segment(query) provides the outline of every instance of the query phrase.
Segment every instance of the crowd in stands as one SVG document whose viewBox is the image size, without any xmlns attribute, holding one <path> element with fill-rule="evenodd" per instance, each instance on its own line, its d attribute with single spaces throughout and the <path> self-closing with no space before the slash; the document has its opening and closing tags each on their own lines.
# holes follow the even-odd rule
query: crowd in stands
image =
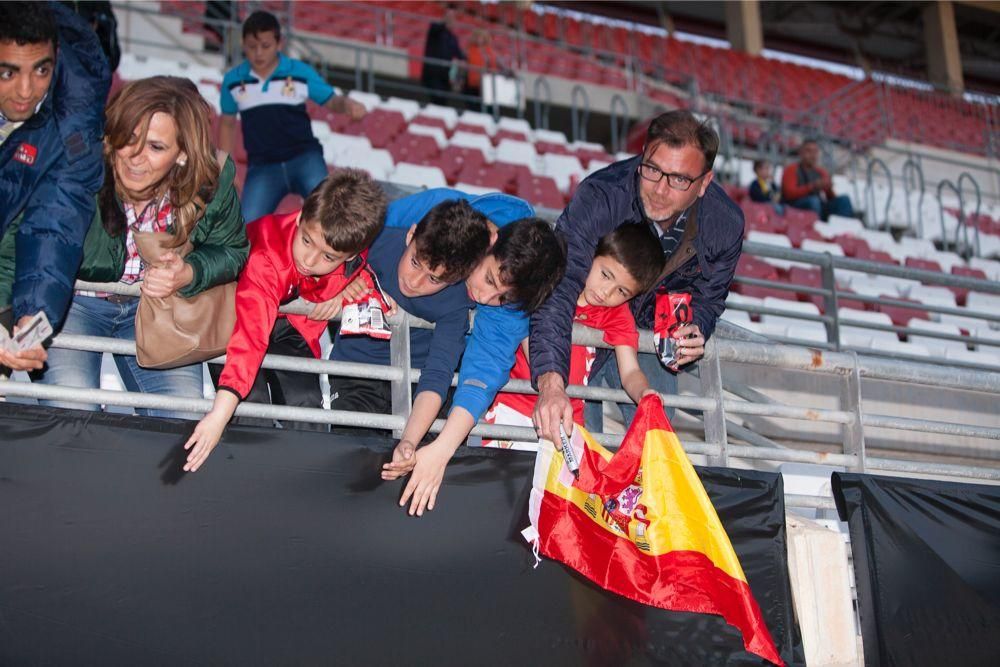
<svg viewBox="0 0 1000 667">
<path fill-rule="evenodd" d="M 241 201 L 233 158 L 213 142 L 211 107 L 188 78 L 156 75 L 128 82 L 108 96 L 110 73 L 92 26 L 55 3 L 0 4 L 0 121 L 0 211 L 0 292 L 7 331 L 16 333 L 41 311 L 57 333 L 155 341 L 175 332 L 185 304 L 211 297 L 217 317 L 205 317 L 194 329 L 234 315 L 224 367 L 211 369 L 218 392 L 206 416 L 149 410 L 145 414 L 199 419 L 187 444 L 186 472 L 203 466 L 242 400 L 322 407 L 317 375 L 261 369 L 265 353 L 317 358 L 328 321 L 350 308 L 366 315 L 362 331 L 343 321 L 333 338 L 332 360 L 389 365 L 389 347 L 378 317 L 400 309 L 436 325 L 410 335 L 410 363 L 421 371 L 408 420 L 382 478 L 409 477 L 401 501 L 413 515 L 433 508 L 446 464 L 481 417 L 503 424 L 500 390 L 512 375 L 531 378 L 539 389 L 538 400 L 514 410 L 551 440 L 585 418 L 566 392 L 567 383 L 586 379 L 625 389 L 634 402 L 652 392 L 676 391 L 676 371 L 700 358 L 722 312 L 744 238 L 742 211 L 712 179 L 719 139 L 713 129 L 686 111 L 666 112 L 651 123 L 643 153 L 611 165 L 583 181 L 553 229 L 526 201 L 504 193 L 474 194 L 446 188 L 431 189 L 392 201 L 367 173 L 345 168 L 328 175 L 310 123 L 306 100 L 361 119 L 367 110 L 328 85 L 309 66 L 282 55 L 278 20 L 264 11 L 250 15 L 242 28 L 246 60 L 224 76 L 220 147 L 231 148 L 238 114 L 249 163 Z M 84 389 L 99 387 L 100 353 L 37 344 L 23 351 L 0 350 L 0 366 L 30 373 L 34 382 Z M 202 363 L 218 355 L 194 342 L 181 361 L 144 363 L 142 354 L 114 356 L 127 390 L 200 399 Z M 690 293 L 694 319 L 673 330 L 677 356 L 667 369 L 655 355 L 638 354 L 637 327 L 650 328 L 672 292 Z M 389 383 L 356 378 L 331 379 L 332 409 L 390 412 Z M 573 321 L 601 330 L 615 351 L 573 348 L 570 341 Z M 141 286 L 141 296 L 72 289 L 77 280 Z M 280 314 L 279 306 L 299 297 L 314 304 L 309 316 Z M 288 191 L 304 196 L 302 206 L 277 214 L 273 210 Z M 447 423 L 437 437 L 427 439 L 431 424 L 440 415 Z"/>
</svg>

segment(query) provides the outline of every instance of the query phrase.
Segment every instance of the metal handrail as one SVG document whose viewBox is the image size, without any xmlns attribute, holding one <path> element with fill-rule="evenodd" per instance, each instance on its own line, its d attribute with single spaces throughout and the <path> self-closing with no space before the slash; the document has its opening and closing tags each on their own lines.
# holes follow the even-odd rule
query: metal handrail
<svg viewBox="0 0 1000 667">
<path fill-rule="evenodd" d="M 964 216 L 964 199 L 961 190 L 950 180 L 946 179 L 939 182 L 937 189 L 937 197 L 939 205 L 939 212 L 942 234 L 942 249 L 947 251 L 948 247 L 948 237 L 945 222 L 945 209 L 943 200 L 941 198 L 941 193 L 944 188 L 949 188 L 956 194 L 959 200 L 959 226 L 956 230 L 955 239 L 953 246 L 957 251 L 958 243 L 958 234 L 961 227 Z"/>
<path fill-rule="evenodd" d="M 819 359 L 809 349 L 716 338 L 712 338 L 706 358 L 792 369 L 800 368 L 842 376 L 855 372 L 874 379 L 887 379 L 976 391 L 1000 391 L 1000 373 L 944 372 L 924 364 L 886 366 L 873 359 L 860 360 L 856 355 L 828 353 Z M 212 405 L 205 399 L 185 399 L 153 394 L 80 389 L 15 382 L 1 382 L 0 395 L 158 409 L 204 414 Z M 848 426 L 859 422 L 855 412 L 726 399 L 718 400 L 685 396 L 663 396 L 664 404 L 709 412 L 717 402 L 722 417 L 725 413 L 826 422 Z M 399 431 L 405 423 L 406 414 L 378 415 L 342 411 L 242 403 L 236 415 L 385 429 Z M 729 445 L 726 441 L 684 444 L 688 453 L 755 460 L 820 463 L 856 468 L 865 456 L 854 454 L 834 454 L 790 449 Z M 1000 440 L 1000 429 L 884 415 L 862 414 L 859 423 L 865 426 Z M 868 470 L 954 475 L 983 479 L 1000 479 L 1000 469 L 981 466 L 961 466 L 885 458 L 865 460 Z M 398 382 L 402 369 L 267 355 L 267 366 L 315 372 L 353 373 L 360 377 L 389 377 Z M 117 354 L 134 353 L 134 342 L 90 337 L 58 336 L 53 344 L 62 347 L 92 349 L 97 341 Z M 528 428 L 477 424 L 474 435 L 535 441 L 535 432 Z M 625 392 L 589 387 L 570 386 L 569 395 L 602 400 L 626 400 Z M 574 343 L 604 345 L 600 332 L 582 327 L 574 330 Z M 525 381 L 510 382 L 504 391 L 532 391 Z M 651 333 L 643 332 L 640 343 L 642 351 L 652 351 Z M 620 436 L 595 434 L 599 441 L 614 445 L 620 440 Z M 444 426 L 443 420 L 436 420 L 430 431 L 439 432 Z"/>
<path fill-rule="evenodd" d="M 982 200 L 980 187 L 977 180 L 967 171 L 964 171 L 958 175 L 956 186 L 959 191 L 963 191 L 962 185 L 964 181 L 968 180 L 972 184 L 976 197 L 976 205 L 975 212 L 971 218 L 974 224 L 975 238 L 975 243 L 974 256 L 981 256 L 981 251 L 979 225 L 979 218 L 981 210 Z M 961 222 L 964 229 L 964 236 L 963 238 L 966 248 L 970 248 L 968 237 L 968 229 L 970 220 L 970 216 L 966 215 L 964 209 L 964 194 L 961 200 L 963 204 L 963 212 Z"/>
<path fill-rule="evenodd" d="M 629 123 L 629 111 L 628 106 L 624 99 L 621 95 L 615 94 L 611 100 L 610 129 L 611 127 L 611 151 L 615 153 L 625 150 L 625 145 L 628 133 Z"/>
<path fill-rule="evenodd" d="M 534 80 L 533 89 L 535 124 L 535 129 L 549 129 L 549 121 L 552 95 L 551 86 L 548 81 L 544 76 L 539 76 Z M 544 99 L 541 93 L 544 89 Z"/>
<path fill-rule="evenodd" d="M 587 141 L 587 125 L 589 121 L 590 113 L 590 104 L 589 95 L 583 85 L 578 84 L 573 86 L 571 96 L 571 129 L 573 141 Z M 582 100 L 582 111 L 580 106 Z"/>
<path fill-rule="evenodd" d="M 887 229 L 889 225 L 889 213 L 893 196 L 893 184 L 891 172 L 885 162 L 879 158 L 874 158 L 869 160 L 866 172 L 866 207 L 870 217 L 869 223 L 876 229 L 880 229 L 884 224 Z M 881 222 L 876 218 L 875 206 L 876 200 L 874 191 L 873 174 L 875 167 L 881 167 L 886 176 L 886 180 L 888 185 L 888 195 L 886 199 L 884 213 Z"/>
<path fill-rule="evenodd" d="M 907 229 L 915 232 L 919 237 L 923 237 L 923 202 L 925 194 L 925 182 L 921 164 L 909 156 L 902 166 L 902 180 L 906 205 L 907 223 Z M 919 197 L 917 204 L 916 226 L 911 213 L 911 192 L 915 191 L 919 184 Z"/>
</svg>

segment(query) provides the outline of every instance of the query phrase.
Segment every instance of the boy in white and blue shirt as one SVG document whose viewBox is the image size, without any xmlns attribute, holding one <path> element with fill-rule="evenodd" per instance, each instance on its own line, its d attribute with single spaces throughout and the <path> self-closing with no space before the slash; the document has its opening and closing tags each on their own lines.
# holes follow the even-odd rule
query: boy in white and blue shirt
<svg viewBox="0 0 1000 667">
<path fill-rule="evenodd" d="M 321 146 L 313 134 L 306 106 L 307 99 L 358 120 L 365 115 L 365 108 L 330 85 L 307 63 L 287 57 L 279 51 L 282 45 L 280 25 L 273 14 L 257 10 L 243 24 L 243 46 L 246 60 L 225 74 L 221 94 L 222 120 L 219 141 L 221 150 L 233 152 L 236 113 L 241 117 L 244 144 L 248 157 L 248 170 L 241 200 L 244 219 L 249 222 L 272 212 L 287 194 L 295 193 L 305 198 L 328 174 Z"/>
</svg>

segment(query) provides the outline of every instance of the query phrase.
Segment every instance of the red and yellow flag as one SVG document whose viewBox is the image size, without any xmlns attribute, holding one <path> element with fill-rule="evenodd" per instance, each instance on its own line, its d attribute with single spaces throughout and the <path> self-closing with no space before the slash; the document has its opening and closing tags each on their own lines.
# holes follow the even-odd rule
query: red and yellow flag
<svg viewBox="0 0 1000 667">
<path fill-rule="evenodd" d="M 576 427 L 584 439 L 578 479 L 568 472 L 562 452 L 543 440 L 537 455 L 529 512 L 541 554 L 565 563 L 604 588 L 637 601 L 670 610 L 717 614 L 741 631 L 746 650 L 779 665 L 784 665 L 766 626 L 729 539 L 708 496 L 674 432 L 656 396 L 644 398 L 619 450 L 614 456 L 595 441 L 582 427 Z"/>
</svg>

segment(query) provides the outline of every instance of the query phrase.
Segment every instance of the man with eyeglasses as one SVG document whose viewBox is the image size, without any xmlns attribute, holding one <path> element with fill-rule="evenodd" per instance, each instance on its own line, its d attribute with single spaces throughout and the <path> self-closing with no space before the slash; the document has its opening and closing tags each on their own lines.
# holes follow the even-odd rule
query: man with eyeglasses
<svg viewBox="0 0 1000 667">
<path fill-rule="evenodd" d="M 574 307 L 586 279 L 599 239 L 623 224 L 648 224 L 660 240 L 666 264 L 654 290 L 633 298 L 630 305 L 639 328 L 652 329 L 656 292 L 691 292 L 694 322 L 678 329 L 678 366 L 684 366 L 700 358 L 723 310 L 742 247 L 744 223 L 742 211 L 713 180 L 712 166 L 720 143 L 716 132 L 685 110 L 662 113 L 650 123 L 642 154 L 600 170 L 584 180 L 557 222 L 557 231 L 566 238 L 568 252 L 566 273 L 547 303 L 532 316 L 529 352 L 532 381 L 540 393 L 533 419 L 540 436 L 558 442 L 559 424 L 572 425 L 572 410 L 566 389 Z M 654 354 L 639 354 L 640 366 L 659 393 L 676 393 L 677 377 L 660 366 Z M 604 383 L 615 389 L 622 387 L 613 356 L 602 349 L 594 363 L 590 384 Z M 592 430 L 599 430 L 600 405 L 588 406 L 587 422 Z M 621 405 L 627 425 L 634 415 L 634 406 Z"/>
</svg>

